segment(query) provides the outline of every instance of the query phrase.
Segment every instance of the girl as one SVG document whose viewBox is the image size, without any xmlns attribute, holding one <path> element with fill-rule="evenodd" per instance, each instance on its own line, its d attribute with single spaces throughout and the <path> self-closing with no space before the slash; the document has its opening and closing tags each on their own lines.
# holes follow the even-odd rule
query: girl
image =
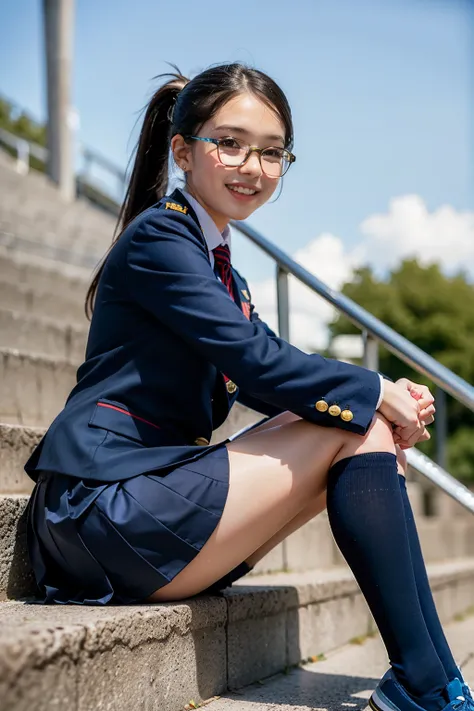
<svg viewBox="0 0 474 711">
<path fill-rule="evenodd" d="M 335 539 L 353 571 L 380 629 L 392 665 L 370 702 L 379 707 L 434 711 L 471 702 L 460 698 L 462 678 L 449 650 L 433 602 L 406 493 L 402 449 L 429 437 L 425 426 L 433 421 L 433 399 L 428 390 L 407 381 L 393 383 L 364 368 L 305 353 L 276 336 L 255 312 L 246 280 L 231 266 L 229 219 L 244 220 L 269 199 L 294 160 L 291 110 L 279 86 L 264 73 L 237 63 L 210 68 L 189 81 L 179 71 L 153 95 L 145 115 L 130 183 L 119 219 L 121 230 L 93 281 L 86 299 L 92 318 L 85 359 L 68 400 L 25 467 L 36 483 L 29 506 L 28 531 L 31 562 L 45 603 L 93 604 L 174 601 L 221 590 L 250 570 L 275 545 L 326 507 Z M 239 437 L 210 445 L 211 432 L 225 420 L 236 398 L 267 417 Z M 184 187 L 167 196 L 169 153 L 185 174 Z"/>
</svg>

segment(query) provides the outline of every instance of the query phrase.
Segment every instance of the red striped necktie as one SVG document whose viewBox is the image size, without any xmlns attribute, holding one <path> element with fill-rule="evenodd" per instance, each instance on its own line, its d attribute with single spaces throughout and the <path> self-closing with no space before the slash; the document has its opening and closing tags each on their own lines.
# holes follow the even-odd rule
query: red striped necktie
<svg viewBox="0 0 474 711">
<path fill-rule="evenodd" d="M 230 247 L 225 243 L 218 246 L 212 250 L 219 276 L 226 287 L 233 301 L 235 301 L 232 288 L 232 276 L 230 256 Z"/>
<path fill-rule="evenodd" d="M 233 301 L 235 301 L 232 288 L 232 277 L 230 257 L 230 247 L 225 243 L 218 246 L 212 250 L 214 255 L 215 265 L 219 275 L 223 283 L 226 287 Z M 226 384 L 230 381 L 229 377 L 223 373 L 224 380 Z"/>
</svg>

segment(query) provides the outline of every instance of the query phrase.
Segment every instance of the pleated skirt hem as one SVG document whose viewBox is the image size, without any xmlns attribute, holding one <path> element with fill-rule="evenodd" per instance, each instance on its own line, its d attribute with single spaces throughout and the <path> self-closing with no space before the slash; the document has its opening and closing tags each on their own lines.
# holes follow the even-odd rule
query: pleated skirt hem
<svg viewBox="0 0 474 711">
<path fill-rule="evenodd" d="M 29 555 L 40 593 L 36 603 L 94 605 L 141 603 L 155 591 L 167 584 L 196 556 L 214 531 L 223 512 L 229 489 L 229 459 L 225 441 L 221 445 L 196 461 L 177 467 L 164 476 L 151 472 L 118 482 L 91 481 L 49 472 L 41 472 L 28 504 L 27 534 Z M 243 562 L 202 593 L 218 594 L 251 569 Z"/>
</svg>

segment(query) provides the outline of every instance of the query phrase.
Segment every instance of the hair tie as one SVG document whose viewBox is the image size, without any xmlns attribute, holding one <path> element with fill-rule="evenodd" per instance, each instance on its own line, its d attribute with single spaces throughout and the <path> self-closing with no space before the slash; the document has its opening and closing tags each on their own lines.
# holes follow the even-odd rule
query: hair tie
<svg viewBox="0 0 474 711">
<path fill-rule="evenodd" d="M 173 98 L 172 104 L 170 106 L 167 113 L 167 117 L 171 123 L 173 121 L 174 113 L 175 108 L 179 94 L 180 94 L 184 87 L 183 86 Z"/>
<path fill-rule="evenodd" d="M 174 110 L 176 103 L 176 98 L 175 96 L 171 105 L 170 105 L 168 110 L 167 112 L 167 116 L 168 120 L 172 123 L 173 122 Z"/>
</svg>

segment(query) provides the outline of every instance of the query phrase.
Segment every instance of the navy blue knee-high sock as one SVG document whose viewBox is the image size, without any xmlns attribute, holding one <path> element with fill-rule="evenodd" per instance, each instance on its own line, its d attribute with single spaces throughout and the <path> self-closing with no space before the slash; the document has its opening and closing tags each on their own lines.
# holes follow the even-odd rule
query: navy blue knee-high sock
<svg viewBox="0 0 474 711">
<path fill-rule="evenodd" d="M 408 496 L 405 477 L 399 474 L 399 483 L 403 501 L 412 562 L 420 605 L 429 633 L 449 680 L 453 679 L 459 675 L 458 669 L 447 641 L 438 616 L 430 586 L 411 504 Z"/>
<path fill-rule="evenodd" d="M 447 702 L 441 692 L 449 681 L 425 623 L 418 596 L 410 550 L 402 496 L 399 484 L 396 455 L 384 452 L 358 454 L 339 461 L 328 471 L 327 508 L 330 525 L 336 542 L 351 569 L 370 608 L 382 637 L 395 674 L 406 690 L 416 698 L 417 703 L 428 711 L 437 711 L 445 707 Z"/>
</svg>

